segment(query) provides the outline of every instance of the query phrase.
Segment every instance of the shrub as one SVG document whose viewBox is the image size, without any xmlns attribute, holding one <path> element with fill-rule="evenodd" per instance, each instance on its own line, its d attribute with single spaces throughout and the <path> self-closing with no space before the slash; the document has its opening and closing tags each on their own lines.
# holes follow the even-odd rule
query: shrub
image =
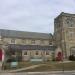
<svg viewBox="0 0 75 75">
<path fill-rule="evenodd" d="M 55 58 L 53 58 L 52 61 L 55 61 Z"/>
<path fill-rule="evenodd" d="M 74 61 L 75 61 L 75 56 L 74 55 L 70 55 L 69 58 L 69 60 Z"/>
</svg>

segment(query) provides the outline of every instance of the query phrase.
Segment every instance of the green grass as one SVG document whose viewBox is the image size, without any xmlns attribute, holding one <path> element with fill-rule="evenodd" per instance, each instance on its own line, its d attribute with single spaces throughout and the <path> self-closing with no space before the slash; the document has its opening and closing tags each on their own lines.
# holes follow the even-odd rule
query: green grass
<svg viewBox="0 0 75 75">
<path fill-rule="evenodd" d="M 11 67 L 10 63 L 6 63 L 6 69 L 4 70 L 11 70 L 23 68 L 28 67 L 33 65 L 42 64 L 44 63 L 42 62 L 30 62 L 26 61 L 28 62 L 18 62 L 18 66 L 14 68 Z"/>
<path fill-rule="evenodd" d="M 35 69 L 30 69 L 22 71 L 20 72 L 36 72 L 49 71 L 62 71 L 63 69 L 66 70 L 75 70 L 75 61 L 71 62 L 64 63 L 54 62 L 19 62 L 17 67 L 15 68 L 11 68 L 10 65 L 11 64 L 8 64 L 7 69 L 11 69 L 10 70 L 15 69 L 23 68 L 28 67 L 34 65 L 41 64 L 45 64 L 40 66 L 40 67 L 33 68 Z"/>
<path fill-rule="evenodd" d="M 6 63 L 6 70 L 10 70 L 22 68 L 34 65 L 29 62 L 18 62 L 18 63 L 17 67 L 13 68 L 11 67 L 11 63 Z"/>
<path fill-rule="evenodd" d="M 75 70 L 75 62 L 60 63 L 56 62 L 52 63 L 53 62 L 49 63 L 48 62 L 43 65 L 39 67 L 36 67 L 36 68 L 23 71 L 21 72 L 36 72 L 49 71 L 63 71 L 63 69 L 67 71 L 70 70 Z"/>
</svg>

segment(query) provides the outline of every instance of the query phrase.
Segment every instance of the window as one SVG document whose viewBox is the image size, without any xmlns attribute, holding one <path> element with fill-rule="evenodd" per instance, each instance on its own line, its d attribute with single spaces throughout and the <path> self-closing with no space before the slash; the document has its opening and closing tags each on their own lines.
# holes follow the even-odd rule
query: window
<svg viewBox="0 0 75 75">
<path fill-rule="evenodd" d="M 36 51 L 36 55 L 39 55 L 38 51 Z"/>
<path fill-rule="evenodd" d="M 74 26 L 75 22 L 74 18 L 70 17 L 69 16 L 66 20 L 67 25 L 70 27 L 74 27 L 75 25 Z"/>
<path fill-rule="evenodd" d="M 35 44 L 35 40 L 31 40 L 31 44 Z"/>
<path fill-rule="evenodd" d="M 69 39 L 73 39 L 74 38 L 74 34 L 75 34 L 73 31 L 70 31 L 69 34 Z"/>
<path fill-rule="evenodd" d="M 49 42 L 49 45 L 52 45 L 52 42 Z"/>
<path fill-rule="evenodd" d="M 27 52 L 24 52 L 24 55 L 27 55 Z"/>
<path fill-rule="evenodd" d="M 75 26 L 71 23 L 72 24 L 68 24 L 69 27 L 73 27 Z"/>
<path fill-rule="evenodd" d="M 11 43 L 15 43 L 15 39 L 11 39 Z"/>
<path fill-rule="evenodd" d="M 41 40 L 41 44 L 44 44 L 44 40 Z"/>
<path fill-rule="evenodd" d="M 11 51 L 11 54 L 14 55 L 15 55 L 15 51 Z"/>
<path fill-rule="evenodd" d="M 26 40 L 24 39 L 22 39 L 22 43 L 26 43 Z"/>
<path fill-rule="evenodd" d="M 70 55 L 74 55 L 75 57 L 75 48 L 73 47 L 71 47 L 70 54 Z"/>
<path fill-rule="evenodd" d="M 46 51 L 46 55 L 49 55 L 49 53 L 50 52 Z"/>
</svg>

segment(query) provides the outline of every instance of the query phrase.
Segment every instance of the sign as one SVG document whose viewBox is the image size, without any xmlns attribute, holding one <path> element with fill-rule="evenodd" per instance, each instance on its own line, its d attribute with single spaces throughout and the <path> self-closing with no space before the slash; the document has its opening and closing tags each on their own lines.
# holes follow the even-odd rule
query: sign
<svg viewBox="0 0 75 75">
<path fill-rule="evenodd" d="M 38 61 L 36 62 L 40 61 L 39 62 L 43 61 L 43 59 L 32 59 L 29 61 Z"/>
<path fill-rule="evenodd" d="M 18 63 L 19 62 L 11 62 L 11 67 L 17 67 Z"/>
</svg>

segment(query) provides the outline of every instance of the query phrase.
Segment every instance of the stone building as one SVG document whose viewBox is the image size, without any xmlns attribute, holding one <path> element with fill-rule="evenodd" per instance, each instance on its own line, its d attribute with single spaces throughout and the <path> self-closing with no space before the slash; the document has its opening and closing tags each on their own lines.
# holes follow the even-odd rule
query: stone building
<svg viewBox="0 0 75 75">
<path fill-rule="evenodd" d="M 73 54 L 74 56 L 75 54 L 75 14 L 71 14 L 62 12 L 61 14 L 54 19 L 54 34 L 55 42 L 56 46 L 60 46 L 60 47 L 62 50 L 65 58 L 69 58 L 67 57 Z"/>
<path fill-rule="evenodd" d="M 5 44 L 8 45 L 8 49 L 12 52 L 9 53 L 12 53 L 12 56 L 17 57 L 19 57 L 17 58 L 23 61 L 35 61 L 33 60 L 39 61 L 43 61 L 52 60 L 52 58 L 55 52 L 58 52 L 54 50 L 56 50 L 56 46 L 57 47 L 61 48 L 59 49 L 62 50 L 64 58 L 68 58 L 71 55 L 75 55 L 75 14 L 71 14 L 62 12 L 61 14 L 57 16 L 54 20 L 54 35 L 48 33 L 44 33 L 30 32 L 18 31 L 12 30 L 8 30 L 0 29 L 0 45 L 1 43 L 0 47 Z"/>
<path fill-rule="evenodd" d="M 14 57 L 18 59 L 20 61 L 47 61 L 52 60 L 53 54 L 56 47 L 54 46 L 53 45 L 53 38 L 52 34 L 43 33 L 31 32 L 18 31 L 12 30 L 8 30 L 0 29 L 0 41 L 1 47 L 3 45 L 7 45 L 8 46 L 8 50 L 9 52 L 6 51 L 7 55 L 11 54 L 10 55 L 12 56 L 8 58 Z"/>
</svg>

